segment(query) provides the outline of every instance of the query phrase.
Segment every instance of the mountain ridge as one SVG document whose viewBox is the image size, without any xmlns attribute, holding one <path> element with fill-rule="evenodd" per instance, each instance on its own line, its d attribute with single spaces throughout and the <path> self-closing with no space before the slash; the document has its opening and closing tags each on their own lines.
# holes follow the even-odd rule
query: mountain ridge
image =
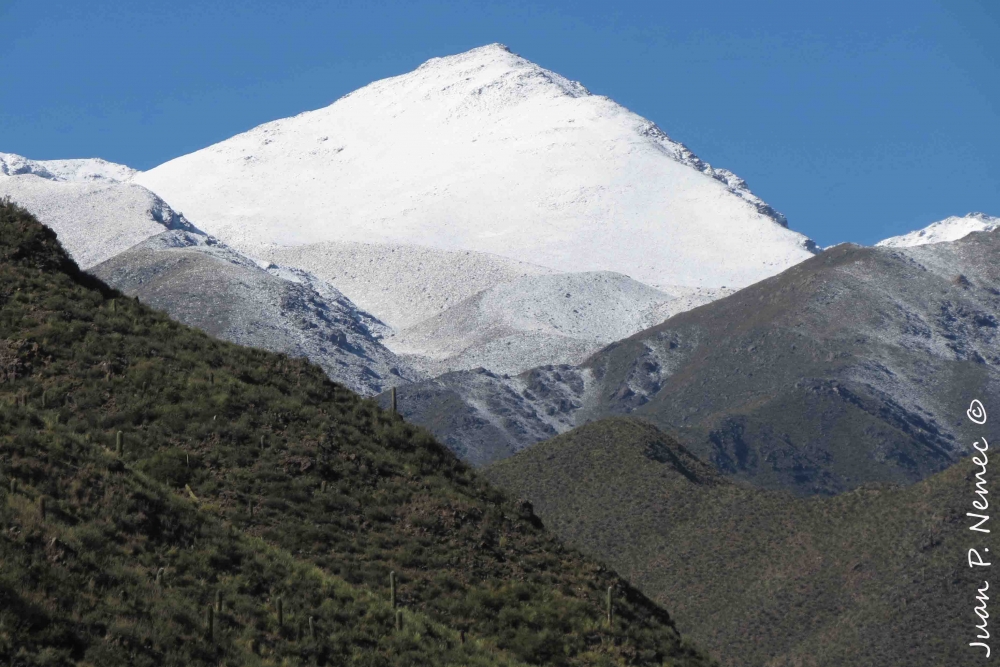
<svg viewBox="0 0 1000 667">
<path fill-rule="evenodd" d="M 649 419 L 701 457 L 728 474 L 768 488 L 785 488 L 801 494 L 836 494 L 870 481 L 912 483 L 947 466 L 968 451 L 955 432 L 966 394 L 989 395 L 1000 390 L 997 332 L 1000 321 L 1000 270 L 988 259 L 1000 250 L 1000 232 L 979 232 L 955 242 L 904 248 L 838 246 L 766 280 L 724 298 L 678 314 L 663 323 L 605 347 L 578 366 L 542 366 L 512 378 L 481 371 L 456 372 L 400 389 L 400 413 L 432 430 L 444 444 L 476 443 L 474 452 L 458 452 L 479 466 L 587 422 L 618 414 L 631 414 Z M 457 418 L 445 419 L 441 411 L 446 404 Z"/>
</svg>

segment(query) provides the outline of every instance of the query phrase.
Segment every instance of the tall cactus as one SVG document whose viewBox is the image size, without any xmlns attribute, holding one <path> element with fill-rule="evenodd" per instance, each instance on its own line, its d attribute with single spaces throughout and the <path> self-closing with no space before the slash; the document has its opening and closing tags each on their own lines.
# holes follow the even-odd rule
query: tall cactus
<svg viewBox="0 0 1000 667">
<path fill-rule="evenodd" d="M 43 521 L 45 520 L 47 515 L 46 508 L 46 501 L 44 496 L 40 496 L 38 499 L 38 507 L 40 516 Z"/>
<path fill-rule="evenodd" d="M 315 640 L 316 636 L 315 629 L 314 617 L 310 616 L 308 620 L 309 634 L 311 639 Z"/>
<path fill-rule="evenodd" d="M 210 641 L 214 641 L 215 629 L 215 614 L 214 609 L 210 604 L 206 611 L 206 636 Z"/>
<path fill-rule="evenodd" d="M 120 458 L 123 454 L 123 435 L 122 431 L 118 431 L 116 435 L 116 453 Z"/>
<path fill-rule="evenodd" d="M 223 594 L 220 588 L 216 593 L 215 609 L 217 613 L 221 614 L 223 610 Z"/>
<path fill-rule="evenodd" d="M 390 594 L 391 606 L 394 610 L 397 606 L 396 587 L 396 575 L 394 571 L 390 571 Z"/>
<path fill-rule="evenodd" d="M 606 607 L 607 622 L 609 627 L 612 627 L 613 620 L 612 609 L 612 601 L 613 587 L 609 586 L 607 590 Z"/>
<path fill-rule="evenodd" d="M 283 603 L 282 599 L 279 595 L 276 600 L 276 604 L 277 618 L 279 629 L 283 626 L 284 622 Z"/>
<path fill-rule="evenodd" d="M 395 616 L 396 628 L 397 631 L 401 631 L 403 627 L 403 611 L 400 609 L 398 609 Z"/>
<path fill-rule="evenodd" d="M 10 481 L 10 494 L 14 496 L 17 492 L 17 481 L 15 478 L 11 478 Z"/>
<path fill-rule="evenodd" d="M 163 584 L 163 579 L 165 570 L 161 566 L 157 571 L 155 579 L 155 584 L 157 588 L 162 588 Z"/>
</svg>

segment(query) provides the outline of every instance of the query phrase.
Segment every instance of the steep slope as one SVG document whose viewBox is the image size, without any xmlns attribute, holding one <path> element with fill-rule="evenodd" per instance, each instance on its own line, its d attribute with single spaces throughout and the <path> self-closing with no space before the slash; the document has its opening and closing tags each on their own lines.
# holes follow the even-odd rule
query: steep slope
<svg viewBox="0 0 1000 667">
<path fill-rule="evenodd" d="M 7 154 L 0 154 L 0 198 L 7 197 L 24 207 L 55 231 L 76 262 L 83 268 L 89 268 L 106 260 L 144 240 L 163 231 L 176 229 L 192 231 L 193 227 L 185 218 L 146 188 L 105 177 L 70 179 L 68 175 L 98 171 L 116 173 L 115 168 L 128 169 L 102 161 L 57 161 L 35 162 Z M 72 166 L 78 162 L 85 164 Z"/>
<path fill-rule="evenodd" d="M 607 562 L 654 599 L 674 610 L 679 628 L 715 652 L 724 664 L 741 667 L 767 665 L 912 667 L 975 664 L 982 651 L 966 646 L 976 634 L 972 606 L 983 575 L 966 564 L 966 552 L 971 545 L 995 551 L 995 539 L 986 535 L 970 541 L 966 515 L 975 496 L 973 467 L 967 459 L 909 488 L 867 487 L 831 498 L 795 499 L 784 494 L 733 485 L 656 427 L 630 418 L 612 418 L 578 428 L 488 468 L 483 473 L 500 486 L 531 501 L 545 524 L 570 543 Z M 970 442 L 980 434 L 962 428 Z"/>
<path fill-rule="evenodd" d="M 633 413 L 651 420 L 722 471 L 765 487 L 791 489 L 800 494 L 835 493 L 873 481 L 913 482 L 945 468 L 969 450 L 955 430 L 968 397 L 995 395 L 1000 388 L 1000 270 L 994 260 L 1000 253 L 1000 232 L 975 233 L 957 242 L 898 249 L 842 245 L 724 299 L 678 315 L 657 326 L 605 348 L 578 367 L 540 368 L 514 379 L 492 378 L 488 390 L 474 373 L 458 373 L 403 389 L 399 408 L 406 418 L 429 427 L 445 444 L 454 437 L 433 404 L 412 398 L 443 389 L 463 397 L 467 386 L 477 386 L 479 393 L 503 398 L 498 412 L 482 397 L 470 408 L 483 422 L 504 424 L 509 414 L 517 416 L 501 436 L 479 444 L 479 451 L 509 452 L 532 444 L 547 427 L 559 431 L 613 414 Z"/>
<path fill-rule="evenodd" d="M 91 273 L 130 296 L 138 296 L 145 303 L 165 311 L 177 320 L 234 343 L 307 358 L 320 366 L 330 378 L 363 395 L 371 395 L 396 385 L 424 378 L 378 342 L 388 327 L 357 308 L 338 291 L 307 273 L 271 266 L 266 270 L 211 237 L 191 232 L 171 231 L 161 233 L 90 269 Z"/>
<path fill-rule="evenodd" d="M 952 216 L 943 220 L 933 223 L 925 228 L 902 235 L 889 238 L 879 242 L 876 246 L 893 247 L 908 247 L 959 240 L 972 232 L 991 231 L 1000 227 L 1000 218 L 989 216 L 980 212 L 975 212 L 962 216 Z"/>
<path fill-rule="evenodd" d="M 646 119 L 495 44 L 450 57 L 432 59 L 410 73 L 373 83 L 324 108 L 264 125 L 136 176 L 135 180 L 186 211 L 205 230 L 251 256 L 267 245 L 295 246 L 320 242 L 393 243 L 489 253 L 566 272 L 615 271 L 652 286 L 738 287 L 758 281 L 811 256 L 814 243 L 785 227 L 784 220 L 728 171 L 712 169 Z M 382 318 L 380 312 L 359 299 L 358 304 Z M 282 263 L 305 269 L 286 255 Z"/>
<path fill-rule="evenodd" d="M 431 375 L 480 367 L 500 374 L 517 374 L 539 365 L 580 363 L 603 346 L 659 323 L 675 312 L 684 310 L 711 300 L 716 291 L 695 290 L 693 294 L 668 294 L 611 271 L 529 276 L 501 284 L 481 292 L 435 316 L 401 331 L 386 340 L 386 344 Z"/>
<path fill-rule="evenodd" d="M 32 665 L 520 665 L 705 665 L 708 661 L 681 642 L 667 614 L 608 570 L 555 542 L 526 507 L 491 487 L 427 435 L 332 382 L 306 362 L 214 340 L 122 295 L 80 270 L 60 248 L 53 233 L 16 206 L 0 203 L 0 517 L 0 661 Z M 388 588 L 390 572 L 395 572 L 403 629 L 395 631 Z M 613 588 L 615 623 L 603 625 L 606 590 Z M 206 612 L 219 594 L 214 636 L 208 632 Z"/>
</svg>

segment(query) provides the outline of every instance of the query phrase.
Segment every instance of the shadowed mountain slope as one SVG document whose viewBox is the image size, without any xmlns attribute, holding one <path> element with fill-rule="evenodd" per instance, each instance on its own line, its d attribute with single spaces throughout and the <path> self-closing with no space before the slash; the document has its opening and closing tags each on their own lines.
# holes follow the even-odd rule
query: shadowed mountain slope
<svg viewBox="0 0 1000 667">
<path fill-rule="evenodd" d="M 975 635 L 974 597 L 984 575 L 967 567 L 966 551 L 970 546 L 995 547 L 991 536 L 972 537 L 965 514 L 975 496 L 973 468 L 968 458 L 911 487 L 868 486 L 830 498 L 795 499 L 787 494 L 733 484 L 653 425 L 632 418 L 616 417 L 586 425 L 533 447 L 483 470 L 486 477 L 511 492 L 529 500 L 546 525 L 574 546 L 609 563 L 643 591 L 675 612 L 679 628 L 720 656 L 724 664 L 743 667 L 772 666 L 833 667 L 869 665 L 908 667 L 973 664 L 981 651 L 967 646 Z"/>
<path fill-rule="evenodd" d="M 330 381 L 308 362 L 218 341 L 120 294 L 77 268 L 46 229 L 19 207 L 0 203 L 0 518 L 0 662 L 30 665 L 617 665 L 705 665 L 708 661 L 681 642 L 667 613 L 605 568 L 556 542 L 529 511 L 486 483 L 427 434 Z M 403 629 L 395 630 L 388 592 L 390 571 L 395 573 Z M 610 629 L 603 623 L 606 588 L 614 589 L 616 622 Z"/>
<path fill-rule="evenodd" d="M 415 399 L 429 392 L 448 391 L 461 398 L 474 383 L 480 398 L 467 408 L 477 421 L 494 425 L 495 436 L 479 443 L 481 461 L 532 445 L 546 429 L 558 431 L 615 414 L 639 414 L 677 437 L 691 451 L 721 471 L 764 487 L 790 489 L 800 494 L 837 493 L 870 481 L 913 482 L 945 468 L 970 450 L 955 432 L 970 396 L 988 396 L 1000 393 L 1000 266 L 1000 232 L 974 233 L 959 241 L 908 248 L 865 248 L 844 244 L 723 299 L 673 317 L 662 324 L 606 347 L 579 366 L 545 367 L 511 378 L 493 376 L 485 389 L 481 373 L 455 373 L 406 388 L 400 392 L 400 411 L 411 421 L 428 425 L 445 444 L 454 439 L 432 404 Z"/>
</svg>

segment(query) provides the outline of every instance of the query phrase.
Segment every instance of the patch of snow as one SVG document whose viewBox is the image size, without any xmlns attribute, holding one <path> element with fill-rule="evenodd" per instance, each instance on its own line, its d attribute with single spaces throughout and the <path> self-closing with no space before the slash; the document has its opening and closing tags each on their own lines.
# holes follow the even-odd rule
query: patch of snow
<svg viewBox="0 0 1000 667">
<path fill-rule="evenodd" d="M 122 182 L 128 181 L 140 172 L 127 166 L 106 161 L 99 158 L 52 160 L 36 161 L 14 154 L 0 152 L 0 178 L 28 174 L 55 181 L 99 181 Z"/>
<path fill-rule="evenodd" d="M 1000 228 L 1000 218 L 987 215 L 981 212 L 973 212 L 961 217 L 953 216 L 934 223 L 922 229 L 886 239 L 877 243 L 876 246 L 887 247 L 909 247 L 953 241 L 958 240 L 974 232 L 991 231 Z"/>
</svg>

